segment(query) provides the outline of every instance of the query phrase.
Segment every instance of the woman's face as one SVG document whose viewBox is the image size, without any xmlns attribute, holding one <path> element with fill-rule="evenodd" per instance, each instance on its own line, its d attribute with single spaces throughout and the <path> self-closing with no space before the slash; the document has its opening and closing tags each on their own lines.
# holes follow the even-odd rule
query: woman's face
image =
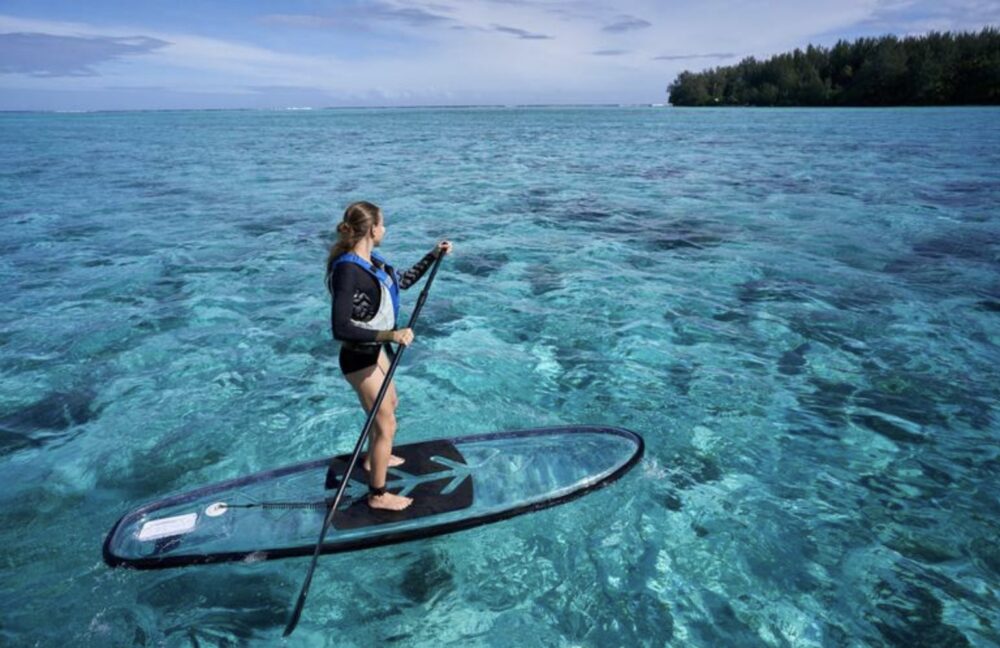
<svg viewBox="0 0 1000 648">
<path fill-rule="evenodd" d="M 385 234 L 386 230 L 384 217 L 379 213 L 378 223 L 372 228 L 373 244 L 376 246 L 380 245 Z"/>
</svg>

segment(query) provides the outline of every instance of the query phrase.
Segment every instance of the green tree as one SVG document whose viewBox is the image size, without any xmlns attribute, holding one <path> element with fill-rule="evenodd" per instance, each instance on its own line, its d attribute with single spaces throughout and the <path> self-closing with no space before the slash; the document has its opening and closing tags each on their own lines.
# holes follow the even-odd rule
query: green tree
<svg viewBox="0 0 1000 648">
<path fill-rule="evenodd" d="M 931 32 L 923 36 L 900 39 L 890 35 L 879 38 L 860 38 L 852 42 L 840 40 L 830 49 L 811 45 L 761 61 L 748 57 L 733 66 L 715 68 L 698 73 L 683 71 L 668 88 L 670 101 L 675 105 L 758 105 L 762 106 L 885 105 L 1000 104 L 1000 29 L 988 27 L 977 33 Z"/>
</svg>

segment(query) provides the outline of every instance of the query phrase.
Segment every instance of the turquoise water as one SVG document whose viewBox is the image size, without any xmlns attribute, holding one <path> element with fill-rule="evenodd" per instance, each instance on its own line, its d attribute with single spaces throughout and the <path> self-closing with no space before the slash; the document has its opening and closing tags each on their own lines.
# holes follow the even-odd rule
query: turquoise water
<svg viewBox="0 0 1000 648">
<path fill-rule="evenodd" d="M 858 110 L 632 109 L 339 110 L 316 112 L 202 112 L 0 116 L 0 475 L 0 643 L 7 645 L 275 645 L 306 568 L 304 559 L 139 573 L 105 568 L 100 552 L 104 534 L 122 513 L 163 494 L 351 449 L 364 417 L 337 369 L 322 274 L 329 233 L 347 201 L 366 198 L 384 206 L 389 230 L 382 251 L 400 266 L 415 262 L 440 237 L 455 240 L 456 252 L 443 266 L 398 374 L 400 439 L 412 440 L 569 423 L 616 424 L 644 434 L 648 454 L 625 479 L 571 504 L 450 536 L 322 559 L 302 623 L 288 645 L 681 646 L 986 646 L 1000 644 L 1000 411 L 1000 112 L 996 109 Z"/>
</svg>

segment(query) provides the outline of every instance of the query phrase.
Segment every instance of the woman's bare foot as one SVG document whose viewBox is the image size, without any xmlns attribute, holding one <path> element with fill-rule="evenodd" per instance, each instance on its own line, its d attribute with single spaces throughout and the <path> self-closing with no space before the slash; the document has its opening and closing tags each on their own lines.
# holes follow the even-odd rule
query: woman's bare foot
<svg viewBox="0 0 1000 648">
<path fill-rule="evenodd" d="M 380 509 L 394 511 L 400 511 L 408 507 L 413 502 L 412 498 L 402 496 L 387 492 L 380 495 L 368 495 L 368 506 L 374 509 Z"/>
<path fill-rule="evenodd" d="M 390 455 L 388 463 L 388 467 L 396 467 L 401 465 L 406 462 L 404 458 L 394 455 Z M 364 470 L 370 473 L 371 467 L 369 458 L 366 453 L 363 463 Z"/>
</svg>

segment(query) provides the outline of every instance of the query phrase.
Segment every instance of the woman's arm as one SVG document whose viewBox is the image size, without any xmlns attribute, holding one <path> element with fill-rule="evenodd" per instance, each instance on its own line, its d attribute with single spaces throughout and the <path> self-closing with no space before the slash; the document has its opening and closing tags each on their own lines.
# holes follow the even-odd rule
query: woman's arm
<svg viewBox="0 0 1000 648">
<path fill-rule="evenodd" d="M 441 241 L 432 251 L 427 254 L 416 264 L 411 268 L 400 275 L 399 287 L 403 289 L 407 289 L 416 283 L 432 265 L 437 256 L 450 253 L 452 246 L 450 242 L 446 241 Z"/>
<path fill-rule="evenodd" d="M 436 249 L 427 254 L 410 269 L 400 274 L 399 286 L 403 289 L 407 289 L 418 282 L 433 263 L 436 256 Z"/>
<path fill-rule="evenodd" d="M 334 268 L 331 280 L 334 299 L 332 305 L 331 322 L 334 339 L 341 341 L 364 342 L 374 342 L 378 340 L 378 334 L 386 332 L 358 327 L 351 322 L 354 305 L 354 293 L 358 286 L 358 275 L 365 272 L 353 264 L 347 263 L 341 263 Z"/>
</svg>

